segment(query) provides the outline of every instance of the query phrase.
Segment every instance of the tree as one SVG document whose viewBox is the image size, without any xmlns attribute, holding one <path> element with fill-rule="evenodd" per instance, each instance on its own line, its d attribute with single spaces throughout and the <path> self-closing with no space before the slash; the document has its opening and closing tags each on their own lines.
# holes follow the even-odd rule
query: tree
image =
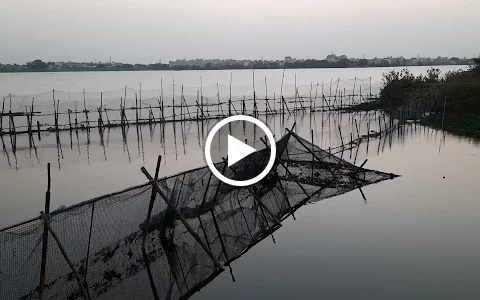
<svg viewBox="0 0 480 300">
<path fill-rule="evenodd" d="M 474 75 L 480 75 L 480 55 L 478 58 L 474 58 L 472 63 L 471 70 Z"/>
<path fill-rule="evenodd" d="M 368 60 L 366 59 L 360 59 L 358 62 L 358 67 L 367 67 L 368 65 Z"/>
<path fill-rule="evenodd" d="M 41 60 L 37 59 L 31 62 L 28 62 L 26 65 L 29 70 L 35 71 L 39 71 L 46 70 L 47 68 L 47 64 Z"/>
</svg>

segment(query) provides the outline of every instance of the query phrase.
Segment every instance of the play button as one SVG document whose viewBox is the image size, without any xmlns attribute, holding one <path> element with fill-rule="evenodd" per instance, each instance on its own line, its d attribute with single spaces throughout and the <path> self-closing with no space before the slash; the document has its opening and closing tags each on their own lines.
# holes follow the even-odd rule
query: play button
<svg viewBox="0 0 480 300">
<path fill-rule="evenodd" d="M 276 158 L 276 144 L 273 135 L 269 129 L 264 123 L 257 119 L 249 116 L 241 115 L 237 115 L 222 120 L 215 125 L 208 134 L 205 144 L 205 157 L 207 164 L 214 175 L 223 182 L 233 186 L 246 186 L 254 184 L 261 180 L 269 173 L 273 166 Z M 222 158 L 226 159 L 228 171 L 220 173 L 221 167 L 215 166 L 215 163 L 222 162 Z M 258 139 L 263 136 L 266 136 L 268 140 L 268 148 Z M 215 135 L 215 147 L 212 147 L 212 143 Z M 228 174 L 231 178 L 226 177 L 223 173 Z M 215 161 L 211 158 L 214 153 Z M 243 131 L 243 136 L 238 133 Z M 245 132 L 250 133 L 254 133 L 245 135 Z M 263 149 L 256 146 L 263 146 Z M 265 134 L 260 134 L 261 130 Z M 244 180 L 234 180 L 240 178 Z"/>
<path fill-rule="evenodd" d="M 242 142 L 234 137 L 230 135 L 228 135 L 228 167 L 232 166 L 234 164 L 249 155 L 256 151 L 256 149 Z"/>
</svg>

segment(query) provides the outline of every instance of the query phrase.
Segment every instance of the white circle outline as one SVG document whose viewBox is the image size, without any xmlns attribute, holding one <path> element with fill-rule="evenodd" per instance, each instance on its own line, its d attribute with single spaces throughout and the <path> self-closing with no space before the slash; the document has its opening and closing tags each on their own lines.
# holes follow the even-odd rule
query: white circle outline
<svg viewBox="0 0 480 300">
<path fill-rule="evenodd" d="M 276 143 L 272 133 L 268 127 L 261 121 L 255 118 L 249 116 L 243 115 L 236 115 L 224 119 L 217 123 L 208 134 L 205 144 L 205 158 L 208 166 L 212 172 L 218 179 L 227 184 L 234 186 L 242 187 L 251 185 L 256 183 L 263 179 L 270 171 L 275 163 L 276 155 Z M 242 181 L 238 180 L 233 180 L 226 177 L 221 174 L 215 167 L 213 162 L 211 158 L 211 152 L 210 150 L 212 141 L 215 134 L 220 128 L 229 123 L 235 121 L 245 121 L 253 123 L 258 126 L 263 130 L 267 137 L 269 141 L 270 145 L 270 158 L 267 165 L 263 171 L 258 175 L 254 178 Z"/>
</svg>

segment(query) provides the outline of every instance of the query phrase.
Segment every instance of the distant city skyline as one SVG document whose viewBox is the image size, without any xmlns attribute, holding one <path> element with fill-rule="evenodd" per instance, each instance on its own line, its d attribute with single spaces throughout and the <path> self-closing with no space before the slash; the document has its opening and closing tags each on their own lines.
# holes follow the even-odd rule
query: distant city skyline
<svg viewBox="0 0 480 300">
<path fill-rule="evenodd" d="M 116 61 L 137 63 L 166 62 L 180 58 L 258 59 L 281 60 L 286 55 L 303 59 L 321 59 L 331 53 L 341 53 L 351 57 L 416 57 L 418 53 L 424 57 L 448 56 L 453 57 L 476 57 L 480 51 L 480 40 L 475 38 L 480 27 L 480 1 L 430 0 L 371 0 L 367 1 L 339 0 L 285 0 L 281 1 L 265 0 L 183 0 L 169 1 L 147 0 L 138 1 L 86 0 L 78 2 L 55 0 L 24 0 L 20 1 L 3 1 L 1 10 L 6 12 L 0 20 L 0 63 L 22 64 L 39 58 L 46 61 L 108 61 L 110 56 Z"/>
<path fill-rule="evenodd" d="M 296 57 L 288 55 L 278 59 L 270 59 L 265 57 L 255 58 L 235 58 L 229 57 L 225 58 L 209 57 L 182 57 L 169 60 L 158 59 L 157 61 L 153 61 L 142 63 L 131 61 L 125 61 L 117 60 L 111 55 L 104 59 L 78 60 L 70 60 L 66 61 L 62 60 L 50 60 L 57 63 L 61 62 L 64 63 L 68 62 L 87 63 L 107 63 L 154 64 L 158 63 L 163 64 L 171 64 L 175 62 L 184 62 L 205 61 L 209 62 L 214 61 L 245 61 L 254 62 L 258 61 L 275 62 L 287 62 L 311 60 L 320 60 L 335 61 L 343 59 L 356 60 L 364 59 L 368 60 L 385 59 L 398 59 L 402 58 L 407 60 L 412 59 L 427 59 L 448 58 L 471 59 L 479 56 L 480 54 L 471 56 L 470 57 L 466 56 L 461 57 L 457 56 L 440 55 L 436 56 L 423 56 L 419 53 L 413 56 L 391 56 L 391 55 L 383 57 L 371 57 L 364 55 L 357 57 L 334 53 L 330 53 L 323 57 L 305 57 L 307 58 Z M 0 61 L 0 64 L 24 64 L 30 62 L 28 61 L 22 63 L 12 62 L 4 62 Z M 34 58 L 47 62 L 50 61 L 40 57 Z"/>
<path fill-rule="evenodd" d="M 41 72 L 45 71 L 58 72 L 81 71 L 131 71 L 154 70 L 204 70 L 247 69 L 283 69 L 320 68 L 354 68 L 377 67 L 423 66 L 450 65 L 468 65 L 472 62 L 471 58 L 441 57 L 432 58 L 416 56 L 412 58 L 398 57 L 374 58 L 370 59 L 362 58 L 350 58 L 345 55 L 337 55 L 332 53 L 322 60 L 312 59 L 300 59 L 286 55 L 283 60 L 257 60 L 245 59 L 241 60 L 231 59 L 179 59 L 165 63 L 155 63 L 143 64 L 124 62 L 114 62 L 110 56 L 108 61 L 80 62 L 44 61 L 39 59 L 23 64 L 0 64 L 0 72 Z"/>
<path fill-rule="evenodd" d="M 168 64 L 172 62 L 185 60 L 188 61 L 193 61 L 197 60 L 210 61 L 218 60 L 225 61 L 231 60 L 240 61 L 285 61 L 287 57 L 297 60 L 326 60 L 329 56 L 334 55 L 338 57 L 343 56 L 347 57 L 349 59 L 365 59 L 370 60 L 374 59 L 397 58 L 403 58 L 407 59 L 418 58 L 452 58 L 469 59 L 480 56 L 480 53 L 475 53 L 470 56 L 459 56 L 442 54 L 431 56 L 426 56 L 419 53 L 410 56 L 406 55 L 395 56 L 391 55 L 383 56 L 370 56 L 365 54 L 358 56 L 351 56 L 343 54 L 338 54 L 332 52 L 322 57 L 318 56 L 314 57 L 297 57 L 289 55 L 277 58 L 271 58 L 264 56 L 250 58 L 244 57 L 236 58 L 227 56 L 223 57 L 178 57 L 170 59 L 164 59 L 160 58 L 156 60 L 143 62 L 135 61 L 131 61 L 115 59 L 115 55 L 110 55 L 104 58 L 96 58 L 84 60 L 61 60 L 57 59 L 49 60 L 40 55 L 31 60 L 19 62 L 15 61 L 4 61 L 0 60 L 0 64 L 25 64 L 36 59 L 42 60 L 46 62 L 50 61 L 53 62 L 74 62 L 97 63 L 120 63 L 143 64 L 153 64 L 157 63 Z"/>
</svg>

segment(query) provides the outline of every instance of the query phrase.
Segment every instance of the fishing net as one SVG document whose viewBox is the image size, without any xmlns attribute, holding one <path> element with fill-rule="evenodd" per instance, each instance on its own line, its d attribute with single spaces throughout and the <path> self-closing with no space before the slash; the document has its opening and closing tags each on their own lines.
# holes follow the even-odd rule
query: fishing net
<svg viewBox="0 0 480 300">
<path fill-rule="evenodd" d="M 280 222 L 309 201 L 316 201 L 397 176 L 356 166 L 323 150 L 295 134 L 289 131 L 277 143 L 276 164 L 264 179 L 250 187 L 233 187 L 218 180 L 207 167 L 192 170 L 116 193 L 104 196 L 52 213 L 47 220 L 55 236 L 49 235 L 46 262 L 46 283 L 43 292 L 45 299 L 75 299 L 83 297 L 93 299 L 186 299 L 224 271 L 219 265 L 227 266 L 281 226 Z M 38 218 L 0 231 L 0 299 L 38 299 L 39 290 L 43 224 L 43 220 Z M 227 177 L 236 179 L 251 178 L 260 172 L 267 163 L 270 154 L 267 148 L 251 155 L 229 168 L 224 161 L 214 165 Z"/>
</svg>

